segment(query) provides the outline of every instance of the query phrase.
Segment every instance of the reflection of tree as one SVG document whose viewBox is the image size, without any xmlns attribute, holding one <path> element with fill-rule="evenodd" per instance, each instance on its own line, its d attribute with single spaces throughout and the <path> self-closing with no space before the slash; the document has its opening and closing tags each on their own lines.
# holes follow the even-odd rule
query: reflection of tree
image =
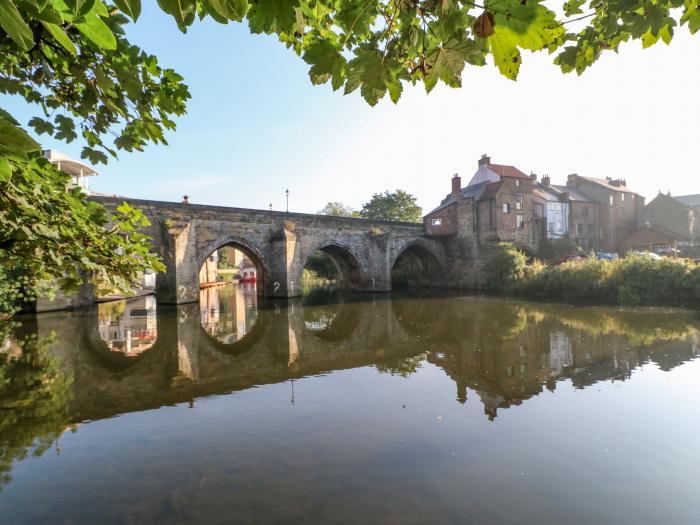
<svg viewBox="0 0 700 525">
<path fill-rule="evenodd" d="M 387 373 L 393 375 L 397 375 L 406 378 L 417 371 L 422 366 L 422 362 L 426 359 L 427 355 L 426 353 L 422 353 L 415 356 L 398 358 L 374 364 L 375 368 L 381 373 Z"/>
<path fill-rule="evenodd" d="M 0 356 L 0 487 L 12 480 L 10 474 L 14 461 L 25 459 L 30 454 L 41 455 L 57 440 L 66 428 L 68 417 L 68 408 L 73 377 L 60 369 L 57 360 L 49 353 L 48 348 L 51 339 L 38 340 L 35 335 L 14 339 L 6 328 L 0 328 L 0 338 L 11 343 L 1 346 L 5 350 Z"/>
</svg>

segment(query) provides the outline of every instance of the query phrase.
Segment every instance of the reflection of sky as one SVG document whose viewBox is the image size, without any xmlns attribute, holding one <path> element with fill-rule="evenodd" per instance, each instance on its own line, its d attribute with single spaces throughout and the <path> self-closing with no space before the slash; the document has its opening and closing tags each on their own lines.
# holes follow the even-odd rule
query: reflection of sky
<svg viewBox="0 0 700 525">
<path fill-rule="evenodd" d="M 156 301 L 155 296 L 149 295 L 128 300 L 100 303 L 98 307 L 98 326 L 100 337 L 108 346 L 111 350 L 123 353 L 127 355 L 137 355 L 152 347 L 157 338 Z"/>
</svg>

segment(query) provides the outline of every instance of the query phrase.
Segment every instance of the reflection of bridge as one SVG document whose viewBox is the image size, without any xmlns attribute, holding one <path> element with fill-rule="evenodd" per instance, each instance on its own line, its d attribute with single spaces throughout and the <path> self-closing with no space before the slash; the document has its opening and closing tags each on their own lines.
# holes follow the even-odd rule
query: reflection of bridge
<svg viewBox="0 0 700 525">
<path fill-rule="evenodd" d="M 391 270 L 399 259 L 412 270 L 415 284 L 444 285 L 447 258 L 444 242 L 424 236 L 422 224 L 382 221 L 292 213 L 126 199 L 133 206 L 142 210 L 152 223 L 146 232 L 154 239 L 156 250 L 166 263 L 167 273 L 157 276 L 156 291 L 159 302 L 182 303 L 198 301 L 199 295 L 198 272 L 205 260 L 215 251 L 224 246 L 233 246 L 245 253 L 258 267 L 260 290 L 268 297 L 291 297 L 300 295 L 303 268 L 308 258 L 318 250 L 325 252 L 338 266 L 338 284 L 341 289 L 361 291 L 387 291 L 391 289 Z M 125 199 L 92 196 L 111 211 Z"/>
<path fill-rule="evenodd" d="M 71 421 L 106 417 L 119 413 L 184 402 L 203 396 L 234 391 L 333 370 L 380 364 L 383 371 L 403 371 L 402 360 L 426 352 L 428 361 L 444 370 L 456 383 L 457 401 L 466 402 L 469 389 L 479 397 L 489 417 L 495 417 L 498 409 L 516 405 L 565 379 L 580 389 L 601 380 L 626 379 L 634 368 L 650 360 L 667 370 L 698 355 L 697 334 L 692 318 L 681 313 L 666 316 L 648 312 L 623 312 L 612 309 L 566 309 L 544 305 L 525 305 L 496 299 L 466 297 L 449 299 L 346 300 L 337 304 L 303 304 L 299 301 L 261 308 L 250 332 L 234 344 L 225 344 L 211 337 L 202 329 L 196 304 L 160 308 L 158 316 L 158 339 L 151 349 L 131 358 L 109 350 L 99 335 L 97 318 L 75 313 L 69 323 L 65 314 L 46 314 L 38 318 L 40 335 L 51 329 L 57 332 L 56 356 L 64 370 L 71 370 L 74 377 Z"/>
</svg>

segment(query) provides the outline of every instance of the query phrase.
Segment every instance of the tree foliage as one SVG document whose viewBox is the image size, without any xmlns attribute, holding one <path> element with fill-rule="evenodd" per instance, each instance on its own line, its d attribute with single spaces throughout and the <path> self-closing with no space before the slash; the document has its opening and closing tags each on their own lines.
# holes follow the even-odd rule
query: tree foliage
<svg viewBox="0 0 700 525">
<path fill-rule="evenodd" d="M 387 220 L 411 222 L 420 222 L 422 218 L 422 208 L 416 204 L 416 198 L 412 195 L 402 190 L 398 189 L 394 192 L 386 191 L 382 193 L 375 193 L 369 201 L 363 205 L 360 215 L 365 218 Z"/>
<path fill-rule="evenodd" d="M 319 214 L 323 215 L 345 217 L 358 217 L 359 213 L 351 207 L 347 206 L 340 202 L 329 202 L 323 209 L 319 211 Z"/>
</svg>

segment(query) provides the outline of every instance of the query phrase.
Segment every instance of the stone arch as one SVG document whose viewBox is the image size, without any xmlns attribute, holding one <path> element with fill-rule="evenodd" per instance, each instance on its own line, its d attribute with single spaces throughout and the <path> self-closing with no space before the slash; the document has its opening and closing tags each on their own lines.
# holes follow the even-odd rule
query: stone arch
<svg viewBox="0 0 700 525">
<path fill-rule="evenodd" d="M 311 255 L 319 251 L 327 255 L 334 263 L 338 272 L 338 276 L 337 285 L 339 290 L 357 290 L 361 289 L 367 264 L 361 256 L 347 243 L 332 238 L 326 239 L 316 244 L 308 252 L 304 258 L 304 263 L 303 268 Z"/>
<path fill-rule="evenodd" d="M 446 283 L 445 266 L 431 244 L 421 239 L 414 239 L 403 244 L 393 259 L 390 270 L 392 283 L 403 284 L 412 287 L 444 287 Z"/>
<path fill-rule="evenodd" d="M 221 237 L 210 243 L 197 254 L 197 265 L 196 270 L 198 274 L 207 259 L 216 251 L 226 246 L 231 246 L 238 249 L 251 259 L 252 262 L 256 265 L 258 273 L 258 285 L 257 287 L 258 293 L 262 293 L 264 289 L 264 285 L 269 275 L 269 270 L 268 265 L 262 252 L 252 243 L 241 237 L 233 235 L 229 235 Z"/>
</svg>

